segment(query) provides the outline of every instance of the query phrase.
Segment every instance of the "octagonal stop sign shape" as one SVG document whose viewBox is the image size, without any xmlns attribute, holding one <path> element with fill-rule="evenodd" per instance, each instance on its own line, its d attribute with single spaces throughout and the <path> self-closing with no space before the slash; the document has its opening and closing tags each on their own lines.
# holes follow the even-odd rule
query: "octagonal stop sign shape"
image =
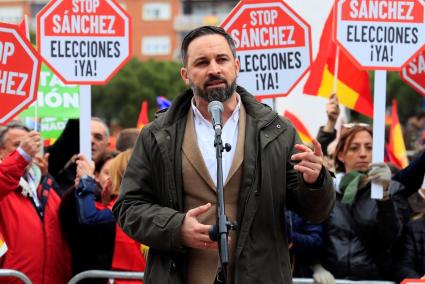
<svg viewBox="0 0 425 284">
<path fill-rule="evenodd" d="M 106 84 L 119 69 L 130 59 L 131 51 L 131 19 L 115 0 L 51 0 L 37 15 L 37 41 L 39 52 L 46 63 L 63 82 L 74 84 Z"/>
<path fill-rule="evenodd" d="M 28 40 L 18 30 L 17 26 L 4 23 L 0 23 L 0 114 L 0 124 L 5 124 L 36 100 L 37 96 L 37 91 L 41 65 L 41 59 L 36 51 Z"/>
<path fill-rule="evenodd" d="M 287 95 L 308 70 L 312 61 L 311 48 L 311 37 L 310 26 L 293 10 L 287 4 L 280 0 L 241 0 L 226 18 L 221 25 L 231 36 L 235 43 L 240 64 L 240 72 L 238 76 L 238 84 L 244 87 L 254 95 L 263 98 L 271 98 Z"/>
<path fill-rule="evenodd" d="M 406 83 L 413 88 L 423 96 L 425 96 L 425 49 L 423 49 L 418 55 L 408 62 L 406 66 L 402 69 L 401 76 L 402 80 Z"/>
<path fill-rule="evenodd" d="M 413 0 L 405 1 L 383 0 L 376 1 L 370 0 L 338 0 L 335 16 L 336 28 L 335 30 L 337 43 L 347 55 L 351 57 L 356 64 L 363 69 L 382 70 L 401 70 L 405 64 L 421 50 L 425 43 L 425 0 Z"/>
</svg>

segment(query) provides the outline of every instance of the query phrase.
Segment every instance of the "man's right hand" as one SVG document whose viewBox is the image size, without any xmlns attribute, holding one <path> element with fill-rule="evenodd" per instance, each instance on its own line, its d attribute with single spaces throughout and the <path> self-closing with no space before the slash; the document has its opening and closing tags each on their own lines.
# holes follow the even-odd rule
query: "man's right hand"
<svg viewBox="0 0 425 284">
<path fill-rule="evenodd" d="M 33 158 L 39 151 L 42 146 L 41 144 L 41 140 L 40 135 L 39 133 L 35 131 L 31 131 L 25 136 L 23 138 L 19 146 L 27 154 L 31 157 Z"/>
<path fill-rule="evenodd" d="M 206 204 L 192 209 L 187 212 L 185 218 L 181 227 L 181 236 L 183 244 L 188 247 L 202 249 L 217 249 L 217 243 L 213 241 L 209 238 L 209 230 L 211 227 L 211 225 L 205 225 L 200 223 L 196 218 L 198 216 L 208 211 L 211 207 L 211 203 Z"/>
</svg>

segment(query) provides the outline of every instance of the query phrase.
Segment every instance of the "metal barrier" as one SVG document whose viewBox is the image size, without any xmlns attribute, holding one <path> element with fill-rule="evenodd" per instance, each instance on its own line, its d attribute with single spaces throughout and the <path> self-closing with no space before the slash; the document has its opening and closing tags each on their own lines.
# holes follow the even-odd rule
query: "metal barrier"
<svg viewBox="0 0 425 284">
<path fill-rule="evenodd" d="M 69 284 L 73 284 L 77 283 L 82 280 L 88 278 L 96 278 L 117 279 L 138 280 L 143 280 L 144 276 L 143 272 L 112 271 L 106 270 L 88 270 L 80 273 L 74 276 L 68 283 Z"/>
<path fill-rule="evenodd" d="M 84 279 L 91 278 L 119 279 L 143 280 L 144 276 L 144 272 L 128 272 L 118 271 L 96 270 L 89 270 L 80 273 L 74 276 L 67 284 L 75 284 Z M 386 281 L 368 280 L 356 281 L 340 279 L 336 279 L 334 284 L 396 284 L 396 282 Z M 315 284 L 316 282 L 311 278 L 293 278 L 293 284 Z M 30 280 L 24 284 L 31 284 Z M 25 277 L 22 273 L 18 272 Z"/>
<path fill-rule="evenodd" d="M 12 277 L 20 279 L 24 284 L 32 284 L 31 280 L 23 273 L 15 270 L 9 269 L 0 269 L 0 278 L 5 277 Z M 1 279 L 0 281 L 1 283 Z"/>
<path fill-rule="evenodd" d="M 336 279 L 335 282 L 335 284 L 396 284 L 396 282 L 386 281 L 369 280 L 355 281 L 340 279 Z M 309 278 L 293 278 L 293 284 L 312 284 L 316 283 L 313 279 Z"/>
</svg>

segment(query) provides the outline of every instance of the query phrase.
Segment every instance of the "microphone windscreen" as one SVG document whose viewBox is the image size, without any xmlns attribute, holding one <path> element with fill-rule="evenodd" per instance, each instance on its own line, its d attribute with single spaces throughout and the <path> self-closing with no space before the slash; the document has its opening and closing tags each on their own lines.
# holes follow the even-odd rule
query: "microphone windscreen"
<svg viewBox="0 0 425 284">
<path fill-rule="evenodd" d="M 223 112 L 224 108 L 222 103 L 218 101 L 211 101 L 208 105 L 208 111 L 210 114 L 213 110 L 217 109 L 220 110 L 221 114 Z"/>
</svg>

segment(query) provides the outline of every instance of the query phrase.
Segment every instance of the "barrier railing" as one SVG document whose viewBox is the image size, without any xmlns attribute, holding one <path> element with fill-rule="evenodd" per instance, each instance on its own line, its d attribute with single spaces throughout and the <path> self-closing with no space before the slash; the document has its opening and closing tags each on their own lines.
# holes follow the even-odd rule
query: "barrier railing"
<svg viewBox="0 0 425 284">
<path fill-rule="evenodd" d="M 336 279 L 335 282 L 335 284 L 396 284 L 396 282 L 386 281 L 366 280 L 359 281 L 355 281 L 340 279 Z M 313 279 L 309 278 L 293 278 L 293 284 L 314 284 L 315 282 Z"/>
<path fill-rule="evenodd" d="M 12 277 L 20 279 L 24 284 L 32 284 L 31 280 L 23 273 L 15 270 L 9 269 L 0 269 L 0 283 L 2 282 L 1 279 L 3 277 Z"/>
<path fill-rule="evenodd" d="M 74 284 L 84 279 L 91 278 L 95 278 L 116 279 L 139 280 L 143 280 L 144 276 L 143 272 L 112 271 L 106 270 L 88 270 L 80 273 L 74 276 L 68 283 L 69 284 Z"/>
<path fill-rule="evenodd" d="M 89 270 L 80 273 L 74 276 L 67 284 L 75 284 L 84 279 L 91 278 L 117 279 L 139 280 L 143 280 L 144 276 L 144 272 L 129 272 L 119 271 L 97 270 Z M 386 281 L 367 280 L 357 281 L 348 280 L 340 279 L 336 279 L 334 284 L 396 284 L 396 282 Z M 293 284 L 315 284 L 314 279 L 310 278 L 293 278 Z M 23 282 L 31 284 L 32 283 L 28 280 L 30 282 Z"/>
</svg>

